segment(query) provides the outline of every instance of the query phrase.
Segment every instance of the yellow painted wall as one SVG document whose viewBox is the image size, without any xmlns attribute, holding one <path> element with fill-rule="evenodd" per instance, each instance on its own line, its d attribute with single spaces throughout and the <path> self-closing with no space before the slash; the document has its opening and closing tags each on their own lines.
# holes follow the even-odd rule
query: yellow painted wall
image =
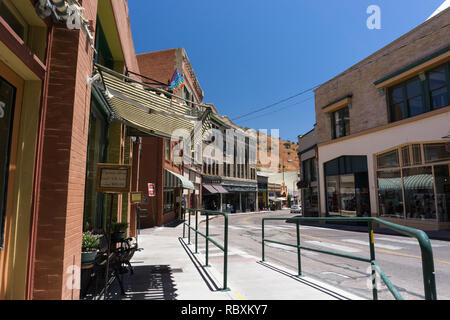
<svg viewBox="0 0 450 320">
<path fill-rule="evenodd" d="M 30 80 L 26 81 L 12 70 L 15 66 L 10 67 L 0 61 L 0 75 L 17 88 L 10 160 L 10 169 L 8 183 L 4 247 L 0 252 L 0 299 L 24 299 L 25 295 L 30 219 L 35 151 L 35 144 L 37 132 L 39 105 L 40 107 L 41 81 Z"/>
</svg>

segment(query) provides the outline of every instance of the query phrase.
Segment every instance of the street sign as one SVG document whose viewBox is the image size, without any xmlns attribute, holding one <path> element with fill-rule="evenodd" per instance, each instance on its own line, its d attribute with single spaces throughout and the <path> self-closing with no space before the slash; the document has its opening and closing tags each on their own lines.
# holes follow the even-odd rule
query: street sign
<svg viewBox="0 0 450 320">
<path fill-rule="evenodd" d="M 154 197 L 155 195 L 155 185 L 152 183 L 148 183 L 148 196 L 150 197 Z"/>
</svg>

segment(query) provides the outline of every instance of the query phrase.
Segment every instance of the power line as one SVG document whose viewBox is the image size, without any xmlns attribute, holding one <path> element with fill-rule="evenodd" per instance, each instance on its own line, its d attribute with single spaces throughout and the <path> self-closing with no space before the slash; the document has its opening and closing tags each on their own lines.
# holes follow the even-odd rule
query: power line
<svg viewBox="0 0 450 320">
<path fill-rule="evenodd" d="M 243 120 L 243 122 L 254 120 L 259 118 L 264 117 L 268 115 L 270 115 L 276 112 L 278 112 L 293 106 L 298 105 L 311 100 L 314 99 L 314 96 L 313 96 L 299 102 L 293 103 L 295 104 L 288 105 L 276 110 L 266 113 L 259 115 L 255 117 Z"/>
<path fill-rule="evenodd" d="M 244 118 L 255 113 L 257 113 L 275 106 L 292 99 L 302 95 L 315 89 L 320 86 L 318 85 L 303 91 L 299 93 L 271 104 L 255 110 L 246 114 L 242 115 L 232 119 L 234 121 L 239 119 Z"/>
</svg>

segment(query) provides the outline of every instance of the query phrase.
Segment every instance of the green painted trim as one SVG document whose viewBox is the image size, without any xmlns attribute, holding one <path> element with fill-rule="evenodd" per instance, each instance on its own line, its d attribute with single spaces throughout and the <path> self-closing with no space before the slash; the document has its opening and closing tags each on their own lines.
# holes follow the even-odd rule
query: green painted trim
<svg viewBox="0 0 450 320">
<path fill-rule="evenodd" d="M 302 151 L 300 151 L 296 154 L 298 154 L 298 156 L 300 156 L 305 153 L 316 148 L 317 146 L 317 144 L 315 144 L 310 147 Z"/>
<path fill-rule="evenodd" d="M 322 109 L 324 109 L 330 106 L 343 100 L 347 98 L 352 98 L 353 96 L 353 94 L 349 94 L 336 100 L 330 103 L 325 106 L 322 107 Z"/>
<path fill-rule="evenodd" d="M 377 85 L 392 78 L 401 74 L 428 61 L 433 59 L 449 51 L 450 51 L 450 46 L 448 46 L 430 55 L 411 64 L 405 67 L 378 80 L 374 82 L 374 85 Z"/>
<path fill-rule="evenodd" d="M 113 113 L 108 103 L 101 92 L 99 90 L 94 84 L 91 91 L 93 97 L 96 101 L 98 106 L 100 107 L 99 110 L 105 118 L 108 123 L 110 124 Z"/>
</svg>

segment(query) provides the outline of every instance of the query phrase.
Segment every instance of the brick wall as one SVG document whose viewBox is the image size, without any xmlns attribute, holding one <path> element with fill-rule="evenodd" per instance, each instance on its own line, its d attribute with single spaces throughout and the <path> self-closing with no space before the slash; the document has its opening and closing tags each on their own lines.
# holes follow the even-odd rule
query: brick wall
<svg viewBox="0 0 450 320">
<path fill-rule="evenodd" d="M 148 77 L 161 82 L 166 83 L 171 80 L 176 67 L 176 49 L 169 49 L 160 51 L 148 53 L 137 55 L 137 59 L 140 71 L 141 74 Z"/>
<path fill-rule="evenodd" d="M 64 26 L 58 27 L 54 30 L 53 45 L 50 52 L 49 84 L 44 132 L 42 139 L 43 147 L 40 192 L 37 209 L 37 233 L 32 294 L 32 299 L 79 299 L 79 290 L 65 284 L 73 274 L 67 273 L 72 265 L 80 267 L 81 251 L 81 240 L 83 216 L 86 158 L 90 105 L 90 88 L 86 86 L 86 76 L 91 75 L 93 56 L 93 52 L 84 34 L 79 31 L 69 30 Z M 96 21 L 97 0 L 84 2 L 84 14 L 87 19 Z"/>
<path fill-rule="evenodd" d="M 450 44 L 449 31 L 450 9 L 443 14 L 428 21 L 393 42 L 321 86 L 315 92 L 316 118 L 317 123 L 318 143 L 322 143 L 331 140 L 331 121 L 322 110 L 323 107 L 336 100 L 349 94 L 353 94 L 352 105 L 350 112 L 350 133 L 354 134 L 369 129 L 388 124 L 388 117 L 387 96 L 380 94 L 373 83 L 378 80 L 444 48 Z"/>
</svg>

